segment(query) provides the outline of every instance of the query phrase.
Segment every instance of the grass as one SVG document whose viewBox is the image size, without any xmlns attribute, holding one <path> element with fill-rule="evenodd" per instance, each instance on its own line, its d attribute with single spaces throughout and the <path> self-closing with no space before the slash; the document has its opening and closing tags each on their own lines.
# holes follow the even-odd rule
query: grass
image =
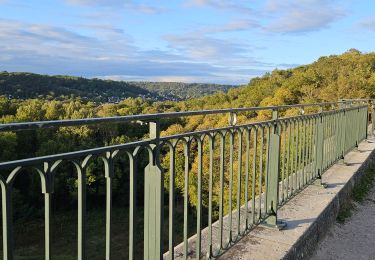
<svg viewBox="0 0 375 260">
<path fill-rule="evenodd" d="M 360 181 L 354 187 L 350 198 L 348 203 L 347 203 L 341 208 L 337 217 L 337 222 L 342 224 L 345 223 L 352 215 L 354 209 L 355 211 L 355 203 L 353 202 L 362 203 L 366 199 L 368 194 L 372 188 L 374 184 L 375 180 L 375 165 L 373 164 L 367 169 L 365 171 Z"/>
</svg>

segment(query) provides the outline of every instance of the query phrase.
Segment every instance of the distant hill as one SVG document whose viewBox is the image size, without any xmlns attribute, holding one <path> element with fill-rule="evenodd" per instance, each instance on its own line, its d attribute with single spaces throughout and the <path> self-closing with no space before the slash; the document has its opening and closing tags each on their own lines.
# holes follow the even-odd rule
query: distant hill
<svg viewBox="0 0 375 260">
<path fill-rule="evenodd" d="M 21 99 L 36 98 L 47 98 L 54 99 L 59 98 L 64 99 L 74 97 L 79 97 L 83 99 L 90 100 L 97 102 L 107 102 L 116 103 L 126 98 L 135 97 L 160 101 L 169 100 L 182 100 L 212 94 L 218 91 L 226 91 L 233 86 L 210 84 L 194 84 L 167 82 L 168 83 L 158 82 L 131 82 L 95 79 L 89 79 L 80 77 L 66 76 L 52 76 L 21 72 L 5 72 L 0 72 L 0 95 L 5 95 L 11 98 Z"/>
<path fill-rule="evenodd" d="M 193 83 L 171 82 L 128 82 L 130 83 L 166 98 L 166 99 L 179 100 L 183 100 L 193 98 L 197 98 L 202 96 L 211 95 L 219 91 L 226 92 L 230 89 L 238 86 L 233 85 L 226 85 L 203 83 Z"/>
</svg>

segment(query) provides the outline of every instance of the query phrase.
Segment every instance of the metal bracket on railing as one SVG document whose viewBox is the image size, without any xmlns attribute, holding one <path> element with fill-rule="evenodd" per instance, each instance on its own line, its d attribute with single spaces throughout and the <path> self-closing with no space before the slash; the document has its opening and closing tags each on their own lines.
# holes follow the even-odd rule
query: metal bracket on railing
<svg viewBox="0 0 375 260">
<path fill-rule="evenodd" d="M 319 187 L 326 188 L 328 187 L 328 184 L 322 182 L 322 176 L 320 172 L 320 170 L 318 170 L 317 177 L 313 184 L 314 185 Z"/>
<path fill-rule="evenodd" d="M 319 108 L 319 113 L 320 113 L 318 121 L 316 127 L 316 137 L 315 144 L 316 142 L 315 157 L 315 175 L 317 179 L 314 183 L 314 184 L 319 186 L 322 187 L 326 187 L 326 186 L 322 181 L 322 176 L 321 176 L 323 161 L 324 141 L 324 133 L 323 120 L 323 116 L 322 111 L 323 113 L 323 108 L 321 105 Z"/>
<path fill-rule="evenodd" d="M 266 179 L 266 188 L 265 199 L 266 213 L 268 217 L 263 221 L 262 226 L 266 227 L 280 230 L 286 227 L 286 223 L 277 219 L 277 208 L 279 200 L 279 185 L 280 163 L 281 139 L 280 126 L 279 128 L 278 121 L 279 116 L 277 109 L 272 109 L 272 118 L 274 121 L 273 129 L 272 133 L 269 137 L 269 146 L 268 163 L 268 167 Z"/>
<path fill-rule="evenodd" d="M 155 141 L 155 143 L 149 146 L 152 150 L 149 163 L 145 168 L 145 187 L 144 194 L 145 198 L 144 207 L 145 212 L 144 213 L 145 217 L 144 222 L 144 247 L 145 259 L 161 259 L 163 252 L 162 232 L 163 220 L 163 208 L 164 194 L 163 190 L 164 184 L 164 180 L 163 171 L 160 165 L 160 146 L 159 142 L 160 136 L 160 123 L 159 119 L 154 121 L 149 121 L 149 134 L 151 139 Z"/>
<path fill-rule="evenodd" d="M 237 114 L 233 112 L 230 112 L 229 115 L 228 122 L 230 126 L 235 126 L 237 123 Z"/>
</svg>

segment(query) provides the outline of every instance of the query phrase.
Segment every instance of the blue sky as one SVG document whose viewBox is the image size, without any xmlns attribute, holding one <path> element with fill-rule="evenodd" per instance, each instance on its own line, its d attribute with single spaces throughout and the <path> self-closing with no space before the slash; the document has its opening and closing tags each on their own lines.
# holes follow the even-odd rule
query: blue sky
<svg viewBox="0 0 375 260">
<path fill-rule="evenodd" d="M 179 1 L 95 0 L 0 0 L 0 70 L 15 71 L 25 71 L 46 74 L 63 74 L 124 80 L 203 82 L 238 84 L 247 83 L 252 77 L 261 75 L 276 68 L 282 69 L 309 63 L 324 55 L 339 54 L 351 48 L 356 48 L 363 52 L 374 52 L 375 40 L 375 1 L 366 1 L 302 0 L 298 1 L 280 0 L 257 1 L 249 0 L 183 0 Z"/>
</svg>

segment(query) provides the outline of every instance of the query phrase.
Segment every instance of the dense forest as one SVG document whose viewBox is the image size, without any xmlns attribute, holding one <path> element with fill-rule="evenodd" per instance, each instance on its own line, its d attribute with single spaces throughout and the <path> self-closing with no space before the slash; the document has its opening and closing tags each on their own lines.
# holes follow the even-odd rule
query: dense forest
<svg viewBox="0 0 375 260">
<path fill-rule="evenodd" d="M 193 83 L 171 82 L 130 82 L 130 83 L 154 93 L 162 96 L 170 100 L 183 100 L 200 97 L 213 94 L 220 91 L 225 92 L 234 87 L 237 87 L 234 85 L 222 85 L 218 84 L 198 83 Z"/>
<path fill-rule="evenodd" d="M 80 77 L 66 76 L 52 76 L 29 73 L 15 72 L 12 73 L 4 71 L 0 73 L 0 95 L 4 95 L 12 99 L 20 99 L 41 98 L 50 100 L 55 99 L 61 100 L 79 98 L 84 100 L 102 103 L 117 103 L 122 100 L 128 98 L 138 98 L 147 99 L 157 101 L 173 100 L 177 101 L 212 94 L 219 91 L 225 91 L 236 86 L 213 84 L 181 83 L 179 82 L 135 82 L 119 81 L 96 79 L 89 79 Z"/>
<path fill-rule="evenodd" d="M 154 101 L 142 98 L 127 98 L 115 103 L 97 104 L 98 100 L 87 95 L 83 97 L 82 93 L 95 93 L 97 80 L 87 80 L 79 78 L 71 79 L 77 84 L 70 88 L 67 80 L 61 87 L 48 88 L 49 84 L 39 84 L 40 89 L 34 88 L 36 81 L 21 85 L 22 81 L 29 82 L 24 74 L 13 74 L 2 73 L 0 79 L 1 92 L 5 95 L 0 98 L 0 123 L 28 121 L 131 115 L 145 113 L 154 113 L 219 108 L 230 108 L 335 101 L 342 98 L 375 98 L 375 53 L 361 53 L 354 48 L 342 54 L 319 58 L 315 63 L 286 70 L 275 70 L 260 77 L 251 79 L 247 85 L 237 88 L 229 89 L 227 93 L 221 92 L 208 96 L 180 101 Z M 0 133 L 0 160 L 4 161 L 102 146 L 147 138 L 147 126 L 135 123 L 102 125 L 26 131 L 11 133 Z M 42 204 L 38 183 L 31 178 L 15 185 L 15 195 L 17 203 L 15 207 L 15 218 L 22 219 L 31 216 L 42 216 Z M 198 116 L 162 121 L 162 135 L 167 135 L 229 125 L 227 116 Z M 75 176 L 67 165 L 62 171 L 61 179 L 55 185 L 53 206 L 61 209 L 74 209 L 76 204 L 76 193 Z M 105 197 L 105 189 L 102 165 L 99 160 L 88 168 L 88 192 L 87 197 L 89 207 L 97 207 L 98 202 L 104 203 Z M 125 158 L 116 164 L 116 172 L 113 189 L 114 207 L 126 207 L 128 202 L 128 190 L 123 188 L 129 186 L 129 177 Z M 251 120 L 262 120 L 268 118 L 269 114 L 259 113 L 245 113 L 239 115 L 238 122 L 247 122 Z M 176 186 L 180 195 L 183 188 L 183 160 L 177 160 Z M 191 164 L 192 176 L 196 175 L 197 161 L 193 153 Z M 196 196 L 192 193 L 190 203 L 192 209 L 196 204 Z M 143 93 L 142 84 L 138 84 L 133 93 Z M 12 80 L 3 85 L 4 75 L 11 75 Z M 195 178 L 191 178 L 192 192 L 196 190 Z M 85 90 L 86 82 L 92 82 L 90 91 Z M 168 154 L 162 161 L 163 166 L 168 165 Z M 142 191 L 142 179 L 139 180 L 137 189 Z M 114 88 L 107 88 L 108 92 L 114 90 L 117 84 L 112 82 Z M 207 164 L 203 164 L 204 172 L 207 172 Z M 213 204 L 217 205 L 218 198 L 214 198 Z M 139 164 L 141 172 L 144 162 Z M 52 80 L 60 77 L 46 77 Z M 182 148 L 176 152 L 182 155 Z M 207 205 L 206 197 L 202 204 Z M 142 198 L 142 192 L 136 195 Z M 75 92 L 71 89 L 82 92 Z"/>
</svg>

